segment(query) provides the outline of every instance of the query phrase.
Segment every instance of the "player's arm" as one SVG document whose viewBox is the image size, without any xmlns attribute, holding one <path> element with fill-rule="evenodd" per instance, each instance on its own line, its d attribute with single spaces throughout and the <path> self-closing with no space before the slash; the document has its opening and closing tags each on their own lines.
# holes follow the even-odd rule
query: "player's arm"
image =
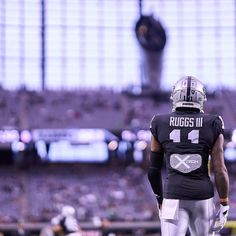
<svg viewBox="0 0 236 236">
<path fill-rule="evenodd" d="M 224 161 L 224 152 L 223 147 L 224 139 L 223 134 L 220 134 L 217 139 L 212 149 L 211 154 L 211 159 L 216 187 L 218 194 L 219 194 L 220 202 L 223 205 L 228 205 L 228 201 L 229 183 L 229 179 L 228 174 Z"/>
<path fill-rule="evenodd" d="M 153 135 L 152 134 L 151 141 L 151 148 L 150 159 L 150 163 L 148 171 L 148 178 L 153 191 L 157 198 L 158 203 L 160 209 L 163 199 L 163 192 L 162 181 L 161 170 L 163 163 L 163 151 L 161 147 L 161 146 Z"/>
<path fill-rule="evenodd" d="M 228 199 L 229 183 L 229 179 L 227 170 L 224 161 L 224 156 L 223 147 L 224 139 L 223 134 L 220 134 L 217 139 L 213 147 L 211 154 L 212 165 L 213 169 L 216 187 L 217 191 L 219 195 L 220 207 L 218 212 L 216 215 L 215 221 L 212 230 L 216 232 L 219 232 L 224 226 L 227 220 L 229 210 Z"/>
</svg>

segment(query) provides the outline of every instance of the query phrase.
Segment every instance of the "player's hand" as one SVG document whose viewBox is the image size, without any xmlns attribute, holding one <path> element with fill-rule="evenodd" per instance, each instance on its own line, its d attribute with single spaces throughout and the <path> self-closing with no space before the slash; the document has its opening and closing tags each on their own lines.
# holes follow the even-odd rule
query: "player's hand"
<svg viewBox="0 0 236 236">
<path fill-rule="evenodd" d="M 229 205 L 226 205 L 224 206 L 220 204 L 220 208 L 217 214 L 216 215 L 215 222 L 214 220 L 213 229 L 212 227 L 213 232 L 219 232 L 224 226 L 227 220 L 229 209 Z"/>
</svg>

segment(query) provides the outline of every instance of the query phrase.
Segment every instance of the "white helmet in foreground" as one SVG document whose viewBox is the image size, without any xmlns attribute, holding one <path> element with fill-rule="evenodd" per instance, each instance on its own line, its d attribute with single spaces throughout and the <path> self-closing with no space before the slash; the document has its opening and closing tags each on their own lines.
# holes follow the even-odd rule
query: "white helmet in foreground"
<svg viewBox="0 0 236 236">
<path fill-rule="evenodd" d="M 197 109 L 201 112 L 203 112 L 203 105 L 206 100 L 206 93 L 205 88 L 202 82 L 194 77 L 192 76 L 184 76 L 176 82 L 173 88 L 171 95 L 171 99 L 173 103 L 173 106 L 172 111 L 176 111 L 177 108 L 190 108 Z"/>
<path fill-rule="evenodd" d="M 65 217 L 75 216 L 76 211 L 75 211 L 74 207 L 67 205 L 66 205 L 62 207 L 61 214 Z"/>
</svg>

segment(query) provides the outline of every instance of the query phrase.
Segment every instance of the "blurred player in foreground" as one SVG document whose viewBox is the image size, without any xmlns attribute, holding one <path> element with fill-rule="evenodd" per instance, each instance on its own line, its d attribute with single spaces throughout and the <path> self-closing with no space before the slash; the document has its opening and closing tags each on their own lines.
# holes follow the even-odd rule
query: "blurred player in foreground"
<svg viewBox="0 0 236 236">
<path fill-rule="evenodd" d="M 172 113 L 164 115 L 158 115 L 154 116 L 151 122 L 150 129 L 152 134 L 151 143 L 150 165 L 148 172 L 148 178 L 153 191 L 157 198 L 159 214 L 161 223 L 162 236 L 185 236 L 188 229 L 188 227 L 192 236 L 206 236 L 213 235 L 221 230 L 226 223 L 229 209 L 228 200 L 229 179 L 227 170 L 225 166 L 223 152 L 224 134 L 224 126 L 222 118 L 216 115 L 204 114 L 203 107 L 206 98 L 206 94 L 204 86 L 199 80 L 191 76 L 186 76 L 177 81 L 172 90 L 171 99 L 173 102 L 173 108 Z M 219 196 L 219 211 L 215 212 L 214 198 L 214 185 L 210 178 L 208 164 L 209 156 L 211 156 L 211 165 L 213 170 L 216 189 Z M 164 184 L 164 189 L 162 189 L 162 183 L 161 168 L 165 160 L 167 171 L 167 177 Z"/>
<path fill-rule="evenodd" d="M 81 230 L 78 224 L 76 217 L 76 212 L 74 208 L 71 206 L 67 205 L 62 207 L 61 213 L 53 218 L 52 217 L 51 223 L 54 234 L 54 235 L 73 236 L 80 236 L 82 235 Z"/>
<path fill-rule="evenodd" d="M 75 209 L 72 206 L 66 205 L 62 207 L 60 214 L 59 214 L 51 219 L 51 222 L 48 226 L 41 230 L 40 236 L 81 236 L 82 232 L 77 221 L 76 217 L 76 213 Z"/>
</svg>

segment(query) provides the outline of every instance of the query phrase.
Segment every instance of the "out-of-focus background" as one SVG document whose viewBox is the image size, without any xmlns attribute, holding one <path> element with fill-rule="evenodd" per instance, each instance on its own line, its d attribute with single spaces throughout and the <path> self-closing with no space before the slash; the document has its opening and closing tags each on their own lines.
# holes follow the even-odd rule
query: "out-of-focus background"
<svg viewBox="0 0 236 236">
<path fill-rule="evenodd" d="M 0 0 L 0 210 L 0 232 L 6 235 L 38 235 L 41 229 L 57 214 L 63 205 L 71 205 L 75 207 L 78 220 L 85 235 L 159 235 L 160 231 L 156 202 L 146 177 L 150 138 L 149 125 L 152 115 L 171 112 L 170 92 L 175 81 L 184 75 L 193 75 L 206 84 L 208 101 L 205 106 L 205 113 L 215 113 L 221 115 L 225 122 L 225 159 L 230 177 L 230 205 L 229 222 L 219 235 L 232 235 L 236 234 L 236 90 L 236 0 L 85 0 Z M 97 221 L 105 222 L 102 228 L 97 226 Z"/>
</svg>

